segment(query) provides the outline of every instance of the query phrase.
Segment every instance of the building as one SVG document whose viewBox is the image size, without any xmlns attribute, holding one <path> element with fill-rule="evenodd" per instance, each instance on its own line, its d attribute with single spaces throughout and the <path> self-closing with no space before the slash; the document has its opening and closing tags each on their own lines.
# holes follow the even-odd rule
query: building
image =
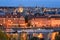
<svg viewBox="0 0 60 40">
<path fill-rule="evenodd" d="M 22 32 L 26 31 L 27 29 L 26 28 L 31 28 L 33 30 L 33 28 L 36 28 L 37 29 L 37 28 L 41 28 L 41 29 L 50 29 L 51 28 L 51 29 L 54 29 L 54 28 L 60 28 L 60 13 L 59 16 L 54 14 L 53 15 L 52 14 L 50 15 L 49 13 L 51 12 L 52 13 L 53 13 L 51 10 L 53 10 L 53 9 L 50 10 L 50 9 L 47 9 L 47 11 L 49 10 L 49 12 L 47 12 L 49 15 L 46 15 L 46 13 L 43 12 L 42 9 L 39 8 L 36 8 L 36 9 L 33 8 L 33 9 L 32 8 L 27 8 L 27 9 L 26 8 L 19 8 L 19 12 L 16 12 L 18 10 L 18 8 L 13 8 L 13 10 L 12 9 L 9 10 L 9 8 L 3 8 L 3 11 L 4 9 L 8 10 L 7 12 L 5 12 L 5 15 L 0 15 L 0 25 L 3 25 L 5 28 L 7 28 L 6 31 L 7 31 L 8 28 L 23 28 L 26 29 L 26 30 L 22 30 Z M 41 32 L 42 30 L 38 29 L 38 30 L 40 30 L 41 33 L 34 33 L 33 31 L 32 34 L 29 34 L 29 33 L 23 33 L 21 35 L 23 35 L 23 37 L 22 38 L 25 38 L 24 40 L 26 40 L 28 34 L 29 35 L 29 37 L 33 37 L 33 36 L 39 37 L 39 38 L 43 38 L 44 34 L 43 32 Z M 58 32 L 53 32 L 51 36 L 52 37 L 51 40 L 54 40 L 56 34 L 58 34 Z M 27 23 L 25 22 L 25 17 L 27 14 L 28 22 Z M 50 33 L 48 33 L 48 36 L 46 36 L 47 35 L 47 32 L 45 36 L 48 37 L 50 35 Z M 28 23 L 30 23 L 30 26 L 27 26 Z M 26 13 L 26 15 L 23 15 L 24 13 Z M 12 10 L 11 12 L 9 11 Z M 28 31 L 30 31 L 31 32 L 29 29 Z M 32 13 L 34 13 L 33 15 Z M 22 10 L 20 11 L 20 10 Z M 16 9 L 16 10 L 15 9 Z M 26 9 L 26 10 L 25 9 Z M 40 9 L 40 10 L 39 9 Z M 39 11 L 38 10 L 39 10 Z M 26 11 L 26 12 L 25 11 Z M 44 31 L 44 30 L 43 30 Z M 50 30 L 51 31 L 51 30 Z M 10 32 L 10 31 L 9 31 Z"/>
</svg>

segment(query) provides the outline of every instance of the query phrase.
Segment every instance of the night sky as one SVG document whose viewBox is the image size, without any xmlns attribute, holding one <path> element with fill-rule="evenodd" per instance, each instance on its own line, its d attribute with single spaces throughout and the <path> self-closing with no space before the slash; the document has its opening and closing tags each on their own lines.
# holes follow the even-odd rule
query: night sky
<svg viewBox="0 0 60 40">
<path fill-rule="evenodd" d="M 44 7 L 60 7 L 60 0 L 0 0 L 0 6 L 11 6 L 15 7 L 16 5 L 16 7 L 21 6 L 30 7 L 28 6 L 33 7 L 37 6 Z"/>
</svg>

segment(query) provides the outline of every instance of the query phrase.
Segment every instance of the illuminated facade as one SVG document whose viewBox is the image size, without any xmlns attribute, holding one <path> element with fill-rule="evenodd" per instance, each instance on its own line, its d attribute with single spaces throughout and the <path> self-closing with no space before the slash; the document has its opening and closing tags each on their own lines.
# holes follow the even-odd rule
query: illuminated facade
<svg viewBox="0 0 60 40">
<path fill-rule="evenodd" d="M 60 27 L 60 18 L 43 18 L 37 17 L 39 18 L 34 18 L 31 20 L 29 21 L 31 21 L 31 25 L 38 27 L 52 27 L 52 28 L 56 27 Z"/>
<path fill-rule="evenodd" d="M 26 25 L 24 17 L 22 16 L 19 18 L 0 18 L 0 25 L 4 25 L 6 27 L 10 28 L 16 26 L 16 27 L 20 26 L 21 27 L 25 27 L 25 23 Z"/>
</svg>

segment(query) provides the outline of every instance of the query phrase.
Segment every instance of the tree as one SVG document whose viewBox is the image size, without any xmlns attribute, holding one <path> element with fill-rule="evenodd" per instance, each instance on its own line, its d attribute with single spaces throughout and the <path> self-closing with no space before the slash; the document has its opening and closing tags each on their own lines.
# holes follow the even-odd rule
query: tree
<svg viewBox="0 0 60 40">
<path fill-rule="evenodd" d="M 28 15 L 26 15 L 25 18 L 25 23 L 28 23 Z"/>
<path fill-rule="evenodd" d="M 0 30 L 5 30 L 5 29 L 3 25 L 0 25 Z"/>
<path fill-rule="evenodd" d="M 27 26 L 31 26 L 31 24 L 32 23 L 28 22 Z"/>
<path fill-rule="evenodd" d="M 55 36 L 55 40 L 60 40 L 60 35 L 59 34 Z"/>
<path fill-rule="evenodd" d="M 37 37 L 33 37 L 29 40 L 41 40 Z"/>
<path fill-rule="evenodd" d="M 8 35 L 7 37 L 6 33 L 2 32 L 2 30 L 0 30 L 0 40 L 8 40 Z"/>
</svg>

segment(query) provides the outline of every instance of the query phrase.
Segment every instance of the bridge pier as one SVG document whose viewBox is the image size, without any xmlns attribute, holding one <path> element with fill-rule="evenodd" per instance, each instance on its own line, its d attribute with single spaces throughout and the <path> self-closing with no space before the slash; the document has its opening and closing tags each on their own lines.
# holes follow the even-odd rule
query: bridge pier
<svg viewBox="0 0 60 40">
<path fill-rule="evenodd" d="M 51 40 L 51 39 L 50 37 L 52 33 L 43 33 L 44 37 L 44 40 Z"/>
<path fill-rule="evenodd" d="M 33 36 L 33 34 L 28 34 L 28 38 L 26 39 L 30 40 Z"/>
</svg>

